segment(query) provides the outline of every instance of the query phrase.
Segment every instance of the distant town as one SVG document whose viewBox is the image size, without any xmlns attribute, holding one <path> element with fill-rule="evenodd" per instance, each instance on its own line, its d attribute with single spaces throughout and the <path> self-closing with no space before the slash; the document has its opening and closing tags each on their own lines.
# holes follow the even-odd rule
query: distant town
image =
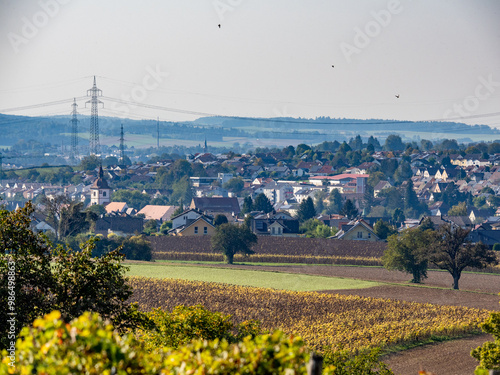
<svg viewBox="0 0 500 375">
<path fill-rule="evenodd" d="M 87 156 L 76 166 L 1 170 L 0 189 L 3 204 L 9 211 L 22 206 L 31 199 L 37 207 L 33 225 L 40 231 L 57 233 L 59 229 L 52 227 L 58 222 L 45 207 L 47 202 L 56 198 L 67 204 L 80 204 L 81 210 L 92 210 L 97 216 L 92 228 L 96 233 L 126 235 L 141 233 L 160 235 L 191 236 L 211 235 L 219 222 L 246 223 L 257 235 L 322 237 L 370 241 L 386 240 L 385 225 L 399 230 L 416 226 L 427 216 L 438 226 L 447 222 L 471 230 L 470 238 L 493 246 L 500 242 L 500 142 L 461 145 L 450 139 L 435 145 L 428 141 L 404 143 L 398 135 L 390 135 L 382 146 L 372 136 L 364 143 L 359 135 L 348 142 L 324 142 L 314 147 L 304 144 L 277 149 L 258 149 L 250 153 L 238 154 L 231 152 L 220 154 L 211 153 L 205 141 L 204 152 L 182 156 L 165 154 L 153 157 L 145 163 L 140 162 L 132 164 L 128 158 Z"/>
</svg>

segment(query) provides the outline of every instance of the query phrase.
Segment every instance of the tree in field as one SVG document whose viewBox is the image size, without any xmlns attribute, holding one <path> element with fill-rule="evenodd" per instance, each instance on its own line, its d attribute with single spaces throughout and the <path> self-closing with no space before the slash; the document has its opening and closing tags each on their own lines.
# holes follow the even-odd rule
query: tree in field
<svg viewBox="0 0 500 375">
<path fill-rule="evenodd" d="M 254 210 L 259 211 L 263 211 L 266 213 L 273 211 L 273 206 L 267 197 L 264 193 L 259 193 L 256 197 L 253 203 L 253 206 Z"/>
<path fill-rule="evenodd" d="M 383 255 L 382 260 L 384 267 L 390 270 L 398 270 L 413 275 L 411 283 L 420 283 L 422 279 L 427 278 L 428 259 L 427 250 L 431 243 L 433 238 L 432 231 L 422 231 L 418 229 L 406 229 L 400 235 L 395 234 L 388 237 L 388 245 Z"/>
<path fill-rule="evenodd" d="M 35 233 L 30 229 L 31 216 L 34 210 L 29 201 L 25 207 L 12 212 L 0 209 L 0 303 L 2 307 L 0 311 L 0 349 L 7 345 L 9 312 L 16 312 L 16 336 L 23 326 L 30 325 L 34 319 L 55 309 L 59 310 L 67 321 L 79 315 L 84 311 L 93 311 L 98 312 L 122 328 L 138 325 L 144 320 L 136 307 L 127 302 L 132 293 L 131 287 L 127 285 L 125 277 L 125 268 L 120 264 L 124 256 L 117 251 L 112 251 L 97 259 L 91 257 L 93 242 L 88 242 L 77 252 L 59 247 L 55 249 L 42 234 Z M 9 303 L 10 291 L 15 291 L 15 305 Z M 15 280 L 14 285 L 9 285 L 9 276 Z M 13 310 L 9 310 L 11 305 Z"/>
<path fill-rule="evenodd" d="M 316 216 L 316 211 L 314 205 L 314 203 L 311 197 L 308 197 L 300 203 L 299 208 L 297 214 L 297 216 L 300 222 L 304 222 Z"/>
<path fill-rule="evenodd" d="M 211 239 L 212 251 L 223 253 L 225 259 L 228 264 L 233 264 L 234 255 L 239 252 L 248 255 L 255 253 L 251 248 L 257 241 L 257 236 L 253 233 L 245 226 L 239 226 L 227 223 L 216 227 L 215 232 Z"/>
<path fill-rule="evenodd" d="M 340 213 L 345 216 L 351 220 L 356 218 L 357 217 L 359 213 L 352 200 L 348 199 L 347 199 L 342 208 Z"/>
<path fill-rule="evenodd" d="M 498 262 L 495 252 L 491 250 L 481 242 L 474 244 L 467 240 L 470 231 L 459 227 L 454 227 L 450 224 L 441 226 L 436 232 L 436 235 L 429 247 L 430 251 L 430 255 L 429 260 L 439 268 L 447 271 L 453 276 L 453 289 L 459 289 L 459 281 L 462 272 L 465 268 L 470 267 L 482 269 L 490 265 L 496 265 Z"/>
</svg>

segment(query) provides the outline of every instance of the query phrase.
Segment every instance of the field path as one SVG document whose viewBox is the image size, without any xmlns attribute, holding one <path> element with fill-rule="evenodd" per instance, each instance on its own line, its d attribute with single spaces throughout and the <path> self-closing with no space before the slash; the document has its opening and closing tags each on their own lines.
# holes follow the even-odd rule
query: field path
<svg viewBox="0 0 500 375">
<path fill-rule="evenodd" d="M 240 265 L 218 265 L 217 266 L 262 270 L 359 279 L 389 283 L 389 285 L 363 289 L 323 291 L 327 293 L 349 294 L 377 298 L 384 298 L 447 305 L 452 305 L 500 311 L 499 297 L 500 287 L 500 275 L 469 273 L 463 273 L 459 283 L 460 291 L 451 289 L 452 278 L 447 272 L 435 271 L 428 271 L 428 277 L 424 282 L 424 287 L 414 286 L 408 283 L 411 277 L 404 273 L 396 271 L 388 271 L 382 268 L 373 267 L 319 266 L 272 266 Z M 432 372 L 436 375 L 472 375 L 478 362 L 470 356 L 471 349 L 476 347 L 487 341 L 492 341 L 492 335 L 483 334 L 476 336 L 440 343 L 435 343 L 385 356 L 382 360 L 389 365 L 396 375 L 417 375 L 419 370 L 424 369 Z"/>
</svg>

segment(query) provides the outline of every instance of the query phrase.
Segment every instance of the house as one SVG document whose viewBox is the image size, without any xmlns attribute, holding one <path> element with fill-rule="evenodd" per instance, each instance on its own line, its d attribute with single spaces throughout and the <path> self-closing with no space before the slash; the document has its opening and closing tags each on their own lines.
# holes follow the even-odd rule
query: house
<svg viewBox="0 0 500 375">
<path fill-rule="evenodd" d="M 172 225 L 172 230 L 174 230 L 182 226 L 184 226 L 193 222 L 203 215 L 202 213 L 194 209 L 189 209 L 174 217 L 171 217 Z"/>
<path fill-rule="evenodd" d="M 500 243 L 500 230 L 496 229 L 489 229 L 482 225 L 473 230 L 470 232 L 468 238 L 472 243 L 476 243 L 481 242 L 488 246 L 491 250 L 496 243 Z"/>
<path fill-rule="evenodd" d="M 376 198 L 381 191 L 385 189 L 391 188 L 393 186 L 387 181 L 379 181 L 375 187 L 374 188 L 374 197 Z"/>
<path fill-rule="evenodd" d="M 124 211 L 125 213 L 128 208 L 127 203 L 125 202 L 111 202 L 105 206 L 106 211 L 108 214 L 114 212 L 123 213 Z"/>
<path fill-rule="evenodd" d="M 236 217 L 240 212 L 240 208 L 237 197 L 194 197 L 190 205 L 190 208 L 212 215 L 218 213 L 228 213 Z"/>
<path fill-rule="evenodd" d="M 209 219 L 204 215 L 202 215 L 190 223 L 184 226 L 180 227 L 174 232 L 171 233 L 178 236 L 202 236 L 213 235 L 215 231 L 215 227 Z"/>
<path fill-rule="evenodd" d="M 287 183 L 278 183 L 274 181 L 271 181 L 263 187 L 263 192 L 266 196 L 271 202 L 273 204 L 277 203 L 282 202 L 293 197 L 293 189 L 291 185 Z"/>
<path fill-rule="evenodd" d="M 352 221 L 348 224 L 343 225 L 339 232 L 333 237 L 340 240 L 353 240 L 376 241 L 380 241 L 380 239 L 374 232 L 371 226 L 366 222 L 362 218 L 353 222 Z"/>
<path fill-rule="evenodd" d="M 95 230 L 96 234 L 101 234 L 105 236 L 111 233 L 123 236 L 129 235 L 142 232 L 144 222 L 142 218 L 132 217 L 128 215 L 124 214 L 122 215 L 117 215 L 103 216 L 97 220 Z"/>
<path fill-rule="evenodd" d="M 151 205 L 147 205 L 139 211 L 136 215 L 144 214 L 146 220 L 156 220 L 161 223 L 165 221 L 169 221 L 171 218 L 174 212 L 177 208 L 177 206 Z"/>
<path fill-rule="evenodd" d="M 258 235 L 290 236 L 297 236 L 299 232 L 299 221 L 285 212 L 279 212 L 275 213 L 270 213 L 266 214 L 262 213 L 253 216 L 251 222 L 251 228 L 252 232 Z"/>
<path fill-rule="evenodd" d="M 309 182 L 317 186 L 330 185 L 338 186 L 342 186 L 344 191 L 350 190 L 348 191 L 354 193 L 364 194 L 366 189 L 367 180 L 369 176 L 368 174 L 351 174 L 346 173 L 337 175 L 333 176 L 317 176 L 309 178 Z"/>
</svg>

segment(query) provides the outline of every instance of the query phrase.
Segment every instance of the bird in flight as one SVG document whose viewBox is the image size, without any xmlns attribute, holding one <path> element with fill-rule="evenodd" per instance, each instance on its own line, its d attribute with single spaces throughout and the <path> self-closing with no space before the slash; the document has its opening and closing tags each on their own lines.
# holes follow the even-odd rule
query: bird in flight
<svg viewBox="0 0 500 375">
<path fill-rule="evenodd" d="M 218 27 L 221 28 L 221 24 L 218 24 Z"/>
<path fill-rule="evenodd" d="M 334 65 L 332 65 L 332 68 L 334 68 Z"/>
<path fill-rule="evenodd" d="M 397 98 L 399 98 L 401 96 L 398 94 L 394 96 Z"/>
</svg>

